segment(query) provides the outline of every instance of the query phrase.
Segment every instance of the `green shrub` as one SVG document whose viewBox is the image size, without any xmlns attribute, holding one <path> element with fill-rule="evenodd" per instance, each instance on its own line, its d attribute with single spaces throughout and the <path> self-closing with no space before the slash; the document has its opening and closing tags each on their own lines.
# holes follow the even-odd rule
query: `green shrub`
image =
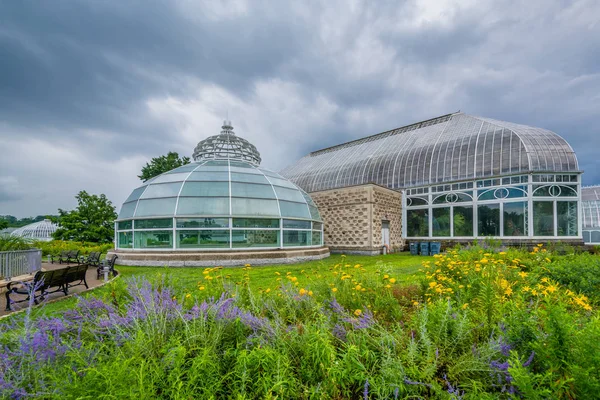
<svg viewBox="0 0 600 400">
<path fill-rule="evenodd" d="M 34 247 L 31 241 L 27 239 L 21 237 L 15 236 L 4 236 L 0 235 L 0 251 L 7 251 L 26 250 L 30 249 Z"/>
<path fill-rule="evenodd" d="M 550 278 L 569 288 L 571 290 L 577 293 L 583 293 L 596 303 L 600 302 L 600 257 L 586 253 L 564 256 L 555 258 L 553 262 L 540 269 L 541 274 Z"/>
</svg>

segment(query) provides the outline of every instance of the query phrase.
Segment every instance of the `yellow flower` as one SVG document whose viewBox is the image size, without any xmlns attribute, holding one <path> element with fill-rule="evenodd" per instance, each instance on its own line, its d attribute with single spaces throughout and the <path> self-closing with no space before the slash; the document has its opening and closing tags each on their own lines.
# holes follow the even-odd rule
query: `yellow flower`
<svg viewBox="0 0 600 400">
<path fill-rule="evenodd" d="M 391 285 L 388 284 L 384 286 L 387 288 L 391 288 Z"/>
<path fill-rule="evenodd" d="M 211 272 L 208 270 L 204 270 L 202 273 L 205 275 L 209 274 Z"/>
<path fill-rule="evenodd" d="M 396 280 L 395 278 L 391 278 L 390 280 L 389 278 L 389 282 L 392 284 L 393 284 L 397 281 Z"/>
<path fill-rule="evenodd" d="M 413 306 L 418 306 L 419 304 L 419 302 L 417 301 L 413 301 Z"/>
<path fill-rule="evenodd" d="M 486 258 L 484 258 L 479 261 L 483 264 L 486 264 L 490 261 Z"/>
<path fill-rule="evenodd" d="M 505 290 L 505 294 L 508 296 L 510 296 L 513 292 L 511 287 L 507 287 Z"/>
<path fill-rule="evenodd" d="M 553 293 L 557 290 L 557 287 L 553 285 L 549 285 L 546 289 L 548 292 Z"/>
<path fill-rule="evenodd" d="M 354 268 L 360 268 L 361 265 L 360 264 L 356 264 L 355 266 L 354 264 Z"/>
<path fill-rule="evenodd" d="M 187 299 L 191 298 L 191 294 L 187 293 L 189 294 L 186 294 L 185 298 Z"/>
<path fill-rule="evenodd" d="M 276 275 L 280 276 L 281 274 L 279 272 L 275 272 Z"/>
<path fill-rule="evenodd" d="M 358 285 L 355 287 L 355 290 L 358 290 L 356 291 L 361 290 L 361 285 Z"/>
<path fill-rule="evenodd" d="M 468 303 L 464 303 L 466 304 L 462 304 L 464 305 L 461 307 L 463 310 L 467 308 L 468 307 Z"/>
<path fill-rule="evenodd" d="M 245 267 L 251 267 L 251 265 L 249 264 L 245 264 Z"/>
<path fill-rule="evenodd" d="M 335 292 L 334 293 L 338 291 L 338 289 L 334 287 L 335 288 L 330 289 L 333 291 L 331 292 Z"/>
<path fill-rule="evenodd" d="M 547 262 L 551 262 L 551 260 L 550 259 L 546 257 L 545 260 Z"/>
<path fill-rule="evenodd" d="M 434 281 L 433 281 L 429 283 L 429 287 L 432 288 L 436 286 L 438 284 Z"/>
<path fill-rule="evenodd" d="M 305 295 L 307 292 L 303 287 L 301 290 L 300 288 L 299 294 L 301 295 Z"/>
<path fill-rule="evenodd" d="M 313 296 L 313 292 L 312 291 L 308 291 L 308 295 L 311 296 Z"/>
<path fill-rule="evenodd" d="M 384 280 L 389 278 L 389 275 L 385 274 L 383 278 Z"/>
<path fill-rule="evenodd" d="M 356 309 L 354 312 L 354 315 L 359 316 L 363 313 L 362 312 L 360 309 Z"/>
<path fill-rule="evenodd" d="M 524 279 L 525 278 L 529 275 L 527 274 L 529 273 L 525 272 L 522 271 L 518 273 L 519 276 Z"/>
<path fill-rule="evenodd" d="M 523 292 L 527 292 L 531 291 L 531 288 L 528 286 L 524 286 L 522 289 Z"/>
<path fill-rule="evenodd" d="M 265 290 L 265 293 L 269 293 L 271 290 L 272 289 L 268 288 Z"/>
</svg>

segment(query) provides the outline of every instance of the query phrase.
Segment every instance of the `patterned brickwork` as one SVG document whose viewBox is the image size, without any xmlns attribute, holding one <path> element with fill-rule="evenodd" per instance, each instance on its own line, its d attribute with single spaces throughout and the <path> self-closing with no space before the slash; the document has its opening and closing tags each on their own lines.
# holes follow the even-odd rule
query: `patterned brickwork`
<svg viewBox="0 0 600 400">
<path fill-rule="evenodd" d="M 401 193 L 371 184 L 364 185 L 316 192 L 310 194 L 317 206 L 324 221 L 324 237 L 325 245 L 330 247 L 331 251 L 360 251 L 371 252 L 380 250 L 382 243 L 381 229 L 383 220 L 390 220 L 390 242 L 392 249 L 399 250 L 403 245 L 400 226 L 401 216 Z"/>
</svg>

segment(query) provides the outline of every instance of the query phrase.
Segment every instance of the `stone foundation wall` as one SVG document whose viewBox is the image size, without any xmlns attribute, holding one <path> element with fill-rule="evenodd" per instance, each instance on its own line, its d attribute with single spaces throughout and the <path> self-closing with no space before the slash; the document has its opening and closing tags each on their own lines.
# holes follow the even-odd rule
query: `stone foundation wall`
<svg viewBox="0 0 600 400">
<path fill-rule="evenodd" d="M 345 252 L 349 254 L 380 254 L 382 246 L 382 220 L 390 221 L 390 251 L 400 251 L 404 246 L 404 242 L 401 236 L 401 193 L 373 184 L 362 185 L 309 193 L 317 206 L 324 222 L 324 243 L 333 252 Z"/>
</svg>

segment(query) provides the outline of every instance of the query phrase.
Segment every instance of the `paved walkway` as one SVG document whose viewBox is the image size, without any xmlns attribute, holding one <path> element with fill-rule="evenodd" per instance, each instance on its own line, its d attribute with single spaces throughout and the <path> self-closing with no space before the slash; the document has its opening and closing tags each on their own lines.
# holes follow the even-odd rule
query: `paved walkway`
<svg viewBox="0 0 600 400">
<path fill-rule="evenodd" d="M 91 267 L 87 270 L 86 277 L 86 281 L 90 289 L 99 286 L 104 282 L 102 277 L 99 281 L 97 278 L 96 267 Z M 5 303 L 6 300 L 5 295 L 4 284 L 0 282 L 1 287 L 0 290 L 0 317 L 11 312 L 5 311 L 6 304 Z M 64 268 L 64 267 L 76 265 L 77 264 L 58 264 L 42 263 L 42 270 L 48 270 Z M 69 294 L 73 294 L 80 293 L 88 289 L 84 285 L 74 287 L 69 290 Z M 53 293 L 47 296 L 45 301 L 48 301 L 65 297 L 61 291 L 56 293 Z M 13 304 L 12 307 L 13 311 L 17 311 L 27 307 L 29 302 L 22 302 L 24 303 Z M 27 295 L 11 294 L 11 299 L 17 301 L 25 299 Z M 13 278 L 13 281 L 23 281 L 25 277 L 29 280 L 33 279 L 33 275 L 31 276 Z"/>
</svg>

